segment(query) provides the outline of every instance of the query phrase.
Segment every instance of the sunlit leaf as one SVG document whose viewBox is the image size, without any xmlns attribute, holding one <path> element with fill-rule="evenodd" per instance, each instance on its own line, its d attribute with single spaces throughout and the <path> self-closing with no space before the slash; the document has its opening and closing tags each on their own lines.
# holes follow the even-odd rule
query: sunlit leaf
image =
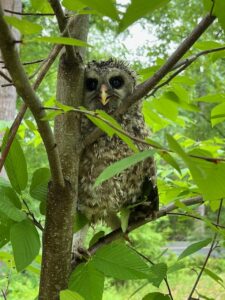
<svg viewBox="0 0 225 300">
<path fill-rule="evenodd" d="M 215 94 L 211 95 L 207 95 L 199 98 L 194 99 L 194 101 L 202 102 L 217 103 L 224 102 L 225 100 L 225 94 Z"/>
<path fill-rule="evenodd" d="M 11 25 L 20 31 L 21 33 L 26 35 L 39 33 L 42 29 L 42 27 L 38 24 L 31 22 L 28 21 L 24 19 L 18 19 L 17 17 L 9 16 L 4 16 L 4 18 L 9 25 Z"/>
<path fill-rule="evenodd" d="M 14 257 L 17 271 L 21 271 L 27 267 L 35 258 L 38 254 L 40 249 L 40 242 L 39 235 L 36 228 L 31 221 L 27 220 L 15 224 L 11 227 L 10 234 L 10 239 L 12 244 Z"/>
<path fill-rule="evenodd" d="M 209 238 L 210 239 L 206 239 L 202 241 L 194 243 L 190 245 L 179 255 L 178 260 L 180 260 L 195 253 L 208 245 L 212 240 Z"/>
<path fill-rule="evenodd" d="M 84 298 L 77 293 L 73 291 L 67 290 L 62 290 L 64 291 L 60 291 L 60 300 L 84 300 Z"/>
<path fill-rule="evenodd" d="M 225 1 L 223 0 L 214 0 L 213 2 L 210 0 L 203 0 L 204 5 L 207 11 L 211 12 L 212 6 L 213 8 L 212 14 L 216 16 L 217 17 L 219 22 L 223 29 L 224 31 L 225 29 L 225 13 L 224 15 L 225 7 Z"/>
<path fill-rule="evenodd" d="M 170 300 L 171 298 L 167 295 L 157 292 L 153 292 L 155 293 L 150 293 L 145 296 L 142 300 Z"/>
<path fill-rule="evenodd" d="M 31 4 L 33 9 L 35 12 L 46 13 L 53 13 L 53 11 L 50 4 L 49 4 L 48 0 L 31 0 Z"/>
<path fill-rule="evenodd" d="M 124 170 L 132 166 L 145 159 L 153 156 L 155 152 L 154 150 L 145 150 L 147 151 L 140 152 L 128 157 L 116 162 L 112 164 L 103 171 L 98 177 L 95 182 L 94 186 L 96 187 L 105 181 L 120 173 Z"/>
<path fill-rule="evenodd" d="M 27 165 L 24 153 L 17 138 L 14 138 L 14 140 L 11 146 L 4 165 L 9 179 L 12 186 L 15 190 L 15 191 L 19 193 L 26 188 L 28 179 L 27 166 Z M 6 145 L 8 133 L 6 133 L 3 140 L 3 150 L 5 146 Z"/>
<path fill-rule="evenodd" d="M 116 8 L 114 4 L 114 1 L 110 0 L 104 1 L 104 3 L 103 4 L 102 0 L 79 0 L 79 2 L 95 10 L 101 14 L 105 16 L 107 16 L 114 20 L 118 20 L 118 14 Z M 74 0 L 70 0 L 71 2 Z"/>
<path fill-rule="evenodd" d="M 206 159 L 194 158 L 189 157 L 177 142 L 172 136 L 167 135 L 167 139 L 169 144 L 170 149 L 177 153 L 181 157 L 188 167 L 190 171 L 194 181 L 197 185 L 203 195 L 203 198 L 207 200 L 215 200 L 223 198 L 225 195 L 225 187 L 224 183 L 225 177 L 225 162 L 220 162 L 216 163 L 207 161 L 207 157 Z"/>
<path fill-rule="evenodd" d="M 148 14 L 152 13 L 154 10 L 168 3 L 170 1 L 168 0 L 147 0 L 149 1 L 143 0 L 132 0 L 130 5 L 128 7 L 119 25 L 119 32 L 123 31 L 129 26 L 136 21 L 141 18 Z"/>
<path fill-rule="evenodd" d="M 225 102 L 224 102 L 220 104 L 219 104 L 212 109 L 211 114 L 211 120 L 212 126 L 214 126 L 224 121 L 225 121 Z"/>
<path fill-rule="evenodd" d="M 224 280 L 223 282 L 223 279 L 214 272 L 208 269 L 209 268 L 204 268 L 204 273 L 206 274 L 219 284 L 225 288 L 223 284 Z"/>
<path fill-rule="evenodd" d="M 87 7 L 87 5 L 78 0 L 63 0 L 62 3 L 62 5 L 68 9 L 69 10 L 75 11 L 83 9 L 86 7 Z"/>
<path fill-rule="evenodd" d="M 73 38 L 65 37 L 61 37 L 45 36 L 41 36 L 43 37 L 38 37 L 31 40 L 43 43 L 60 44 L 64 45 L 68 45 L 82 47 L 91 47 L 90 45 L 85 42 L 84 41 Z"/>
<path fill-rule="evenodd" d="M 70 277 L 69 284 L 69 289 L 74 291 L 84 297 L 84 299 L 93 300 L 101 300 L 102 298 L 103 291 L 104 285 L 104 275 L 100 272 L 94 268 L 92 263 L 89 263 L 85 264 L 80 264 L 71 275 Z"/>
</svg>

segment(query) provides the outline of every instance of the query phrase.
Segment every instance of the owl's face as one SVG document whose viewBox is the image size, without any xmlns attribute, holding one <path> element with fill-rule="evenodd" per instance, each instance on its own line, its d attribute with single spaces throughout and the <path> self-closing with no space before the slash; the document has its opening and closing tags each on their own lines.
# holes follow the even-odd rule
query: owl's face
<svg viewBox="0 0 225 300">
<path fill-rule="evenodd" d="M 101 109 L 109 113 L 113 113 L 120 105 L 133 92 L 135 85 L 135 80 L 134 73 L 128 69 L 128 68 L 123 62 L 111 60 L 98 62 L 92 61 L 94 62 L 89 63 L 86 69 L 85 80 L 85 86 L 84 103 L 85 107 L 91 110 Z"/>
</svg>

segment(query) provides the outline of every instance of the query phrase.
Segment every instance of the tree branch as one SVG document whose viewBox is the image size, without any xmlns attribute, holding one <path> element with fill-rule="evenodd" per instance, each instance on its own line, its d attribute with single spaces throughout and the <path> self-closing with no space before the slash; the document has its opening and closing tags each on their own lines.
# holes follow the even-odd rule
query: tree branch
<svg viewBox="0 0 225 300">
<path fill-rule="evenodd" d="M 0 70 L 0 76 L 3 78 L 7 81 L 11 83 L 12 81 L 5 73 Z"/>
<path fill-rule="evenodd" d="M 188 300 L 192 300 L 193 299 L 192 297 L 195 291 L 203 273 L 210 257 L 215 248 L 216 243 L 218 234 L 218 232 L 217 231 L 214 235 L 209 251 L 204 262 L 200 272 L 199 273 L 195 283 L 188 298 Z M 220 222 L 221 210 L 222 210 L 223 200 L 220 201 L 220 206 L 218 210 L 216 224 L 216 226 L 218 226 Z"/>
<path fill-rule="evenodd" d="M 55 16 L 55 14 L 53 13 L 33 13 L 29 12 L 29 13 L 18 12 L 6 9 L 4 9 L 5 12 L 17 15 L 32 16 Z"/>
<path fill-rule="evenodd" d="M 134 141 L 140 144 L 148 145 L 148 146 L 158 150 L 162 152 L 173 153 L 174 153 L 172 150 L 153 144 L 142 139 L 132 135 L 126 131 L 122 129 L 119 128 L 106 119 L 100 116 L 97 112 L 93 111 L 83 110 L 75 108 L 73 109 L 71 108 L 70 112 L 80 113 L 86 115 L 88 115 L 100 120 L 106 124 L 119 133 L 120 133 Z M 203 156 L 190 154 L 188 156 L 193 158 L 197 158 L 206 161 L 214 163 L 223 162 L 225 162 L 225 158 L 219 157 L 213 157 L 215 158 Z M 42 109 L 47 110 L 60 111 L 64 112 L 63 109 L 55 107 L 42 107 Z"/>
<path fill-rule="evenodd" d="M 206 50 L 199 52 L 198 53 L 187 58 L 186 59 L 179 62 L 174 66 L 172 70 L 173 70 L 189 63 L 189 62 L 192 63 L 200 57 L 202 56 L 216 52 L 223 51 L 225 50 L 225 47 L 217 47 L 219 48 L 215 48 Z"/>
<path fill-rule="evenodd" d="M 6 145 L 2 151 L 1 150 L 0 169 L 0 173 L 2 169 L 5 161 L 9 152 L 11 145 L 14 139 L 20 125 L 27 110 L 27 105 L 24 103 L 21 108 L 14 121 L 9 131 L 9 135 L 7 140 Z M 55 60 L 58 54 L 62 48 L 62 45 L 58 45 L 54 46 L 48 57 L 42 64 L 37 78 L 33 85 L 33 89 L 35 90 L 38 88 L 49 69 Z"/>
<path fill-rule="evenodd" d="M 156 215 L 155 218 L 142 218 L 138 220 L 132 221 L 128 226 L 126 233 L 129 233 L 138 228 L 142 226 L 155 220 L 165 216 L 170 212 L 178 208 L 175 203 L 170 203 L 159 210 Z M 124 233 L 121 228 L 120 228 L 113 231 L 101 238 L 92 246 L 87 250 L 90 255 L 94 255 L 98 249 L 105 245 L 109 244 L 114 241 L 124 236 Z M 182 201 L 181 202 L 187 206 L 190 206 L 204 203 L 202 198 L 201 196 L 197 196 L 197 197 L 190 198 Z M 72 268 L 73 270 L 76 266 L 77 267 L 78 262 L 72 262 Z"/>
<path fill-rule="evenodd" d="M 205 220 L 200 217 L 193 215 L 192 215 L 185 213 L 176 213 L 170 212 L 166 214 L 169 216 L 178 216 L 191 218 L 204 222 L 204 221 Z M 216 227 L 220 227 L 219 228 L 225 229 L 225 226 L 220 225 L 214 222 L 212 222 L 210 223 Z"/>
<path fill-rule="evenodd" d="M 63 32 L 65 29 L 67 24 L 67 20 L 64 14 L 63 10 L 59 1 L 57 0 L 48 0 L 48 1 L 50 4 L 54 12 L 57 19 L 58 25 L 61 32 Z"/>
<path fill-rule="evenodd" d="M 131 96 L 127 98 L 127 100 L 119 107 L 115 113 L 115 116 L 119 116 L 126 112 L 128 108 L 146 95 L 166 76 L 183 56 L 193 45 L 206 30 L 213 22 L 215 19 L 215 17 L 209 14 L 206 16 L 202 20 L 190 34 L 178 47 L 165 63 L 151 78 L 140 84 Z M 96 129 L 86 137 L 84 141 L 84 144 L 86 147 L 96 141 L 103 133 L 98 129 Z"/>
<path fill-rule="evenodd" d="M 151 265 L 155 265 L 155 263 L 150 259 L 146 256 L 144 255 L 140 252 L 134 248 L 130 246 L 128 247 L 130 248 L 134 251 L 145 260 L 149 262 Z M 166 285 L 168 291 L 168 295 L 169 295 L 171 300 L 174 300 L 170 286 L 168 280 L 167 276 L 165 277 L 163 278 L 165 279 L 163 279 Z"/>
<path fill-rule="evenodd" d="M 64 180 L 61 168 L 61 165 L 58 152 L 53 134 L 52 133 L 51 128 L 48 122 L 41 120 L 46 115 L 41 108 L 41 102 L 35 93 L 33 89 L 30 84 L 26 74 L 20 61 L 18 53 L 15 47 L 14 39 L 10 30 L 3 17 L 3 11 L 0 3 L 0 47 L 3 57 L 6 66 L 9 72 L 18 94 L 22 97 L 26 105 L 28 105 L 34 116 L 37 123 L 38 128 L 44 142 L 49 161 L 50 168 L 52 176 L 53 183 L 60 186 L 64 186 Z"/>
</svg>

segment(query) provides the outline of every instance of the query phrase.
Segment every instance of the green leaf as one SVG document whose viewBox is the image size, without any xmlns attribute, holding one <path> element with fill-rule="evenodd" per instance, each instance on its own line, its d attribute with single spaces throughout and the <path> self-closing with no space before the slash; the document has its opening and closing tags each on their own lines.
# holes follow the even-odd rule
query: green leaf
<svg viewBox="0 0 225 300">
<path fill-rule="evenodd" d="M 212 1 L 210 0 L 203 0 L 204 5 L 205 9 L 210 13 L 213 6 L 213 10 L 212 13 L 213 15 L 218 17 L 218 20 L 224 30 L 225 30 L 225 13 L 224 15 L 225 8 L 225 4 L 224 0 L 214 0 L 212 4 Z M 214 7 L 213 5 L 214 2 Z"/>
<path fill-rule="evenodd" d="M 57 101 L 55 101 L 55 103 L 56 107 L 57 107 L 63 110 L 63 112 L 67 112 L 75 110 L 74 109 L 74 107 L 66 105 L 63 104 Z"/>
<path fill-rule="evenodd" d="M 114 20 L 118 20 L 119 19 L 118 14 L 116 8 L 114 4 L 114 1 L 110 0 L 104 1 L 104 5 L 102 1 L 103 0 L 80 0 L 78 1 L 89 7 L 95 10 L 101 14 L 105 16 L 107 16 Z M 72 2 L 75 0 L 71 0 L 67 2 Z"/>
<path fill-rule="evenodd" d="M 34 198 L 40 201 L 45 201 L 47 198 L 48 186 L 51 176 L 50 170 L 47 168 L 41 168 L 37 170 L 33 173 L 33 174 L 30 187 L 30 195 Z"/>
<path fill-rule="evenodd" d="M 26 214 L 16 207 L 14 203 L 14 200 L 9 198 L 8 197 L 7 192 L 6 194 L 4 190 L 1 190 L 0 203 L 0 212 L 12 220 L 15 221 L 19 222 L 25 219 L 26 219 Z"/>
<path fill-rule="evenodd" d="M 116 162 L 112 164 L 103 171 L 98 177 L 95 182 L 94 187 L 96 187 L 102 183 L 103 182 L 109 179 L 126 169 L 130 167 L 147 158 L 152 157 L 155 152 L 154 150 L 145 150 L 147 151 L 140 152 L 128 157 Z"/>
<path fill-rule="evenodd" d="M 48 1 L 49 0 L 31 0 L 31 4 L 33 9 L 35 12 L 46 13 L 53 13 L 53 11 Z"/>
<path fill-rule="evenodd" d="M 77 293 L 73 291 L 67 290 L 62 290 L 64 291 L 60 291 L 60 300 L 85 300 L 84 298 Z"/>
<path fill-rule="evenodd" d="M 11 184 L 15 191 L 19 193 L 26 188 L 28 180 L 27 166 L 25 156 L 19 142 L 17 138 L 14 138 L 14 140 L 10 148 L 10 150 L 4 164 L 5 168 L 7 174 Z M 3 150 L 5 146 L 7 141 L 8 132 L 7 131 L 3 139 Z"/>
<path fill-rule="evenodd" d="M 5 196 L 11 201 L 13 205 L 19 209 L 21 209 L 22 206 L 19 198 L 15 191 L 9 186 L 0 185 L 0 202 L 4 196 Z"/>
<path fill-rule="evenodd" d="M 194 44 L 194 47 L 200 50 L 209 50 L 222 47 L 225 45 L 214 41 L 201 41 L 203 42 L 198 42 Z"/>
<path fill-rule="evenodd" d="M 214 107 L 211 112 L 211 122 L 213 127 L 218 124 L 224 121 L 225 121 L 225 102 L 222 103 Z"/>
<path fill-rule="evenodd" d="M 181 270 L 182 269 L 186 268 L 186 265 L 183 263 L 181 263 L 179 262 L 174 264 L 168 268 L 168 272 L 167 272 L 168 274 L 176 272 Z"/>
<path fill-rule="evenodd" d="M 73 228 L 73 232 L 75 233 L 77 232 L 85 226 L 85 225 L 89 223 L 89 222 L 85 215 L 82 214 L 78 212 L 76 212 L 75 217 Z"/>
<path fill-rule="evenodd" d="M 4 214 L 0 212 L 0 248 L 2 247 L 9 242 L 10 238 L 10 228 L 14 222 L 10 219 Z"/>
<path fill-rule="evenodd" d="M 105 235 L 105 232 L 104 231 L 100 231 L 96 233 L 91 239 L 89 243 L 89 247 L 91 247 L 96 243 L 100 240 L 99 239 Z"/>
<path fill-rule="evenodd" d="M 15 262 L 17 271 L 21 271 L 27 267 L 35 258 L 38 254 L 40 249 L 40 242 L 39 235 L 35 227 L 32 222 L 28 220 L 24 220 L 24 221 L 15 224 L 11 227 L 10 234 L 10 238 L 12 245 L 14 257 Z"/>
<path fill-rule="evenodd" d="M 225 169 L 225 163 L 221 162 L 216 163 L 207 161 L 207 160 L 195 158 L 190 158 L 184 151 L 174 138 L 168 135 L 167 134 L 167 139 L 171 150 L 175 152 L 181 157 L 188 167 L 191 173 L 193 180 L 197 185 L 203 195 L 204 200 L 216 200 L 225 197 L 225 187 L 224 183 Z"/>
<path fill-rule="evenodd" d="M 207 246 L 207 245 L 213 240 L 209 238 L 204 240 L 203 240 L 199 242 L 194 243 L 190 245 L 179 255 L 178 260 L 180 260 L 195 253 L 201 249 Z"/>
<path fill-rule="evenodd" d="M 170 300 L 170 297 L 169 296 L 158 292 L 153 292 L 155 293 L 150 293 L 145 296 L 142 300 Z"/>
<path fill-rule="evenodd" d="M 136 21 L 141 18 L 148 14 L 152 13 L 154 10 L 168 3 L 170 1 L 168 0 L 147 0 L 149 1 L 143 0 L 132 0 L 130 5 L 128 7 L 119 25 L 119 32 L 123 31 L 129 26 Z"/>
<path fill-rule="evenodd" d="M 129 218 L 130 214 L 130 210 L 126 208 L 122 208 L 124 209 L 121 209 L 120 213 L 121 227 L 123 232 L 125 233 L 127 229 L 128 225 Z"/>
<path fill-rule="evenodd" d="M 105 132 L 111 137 L 115 134 L 129 146 L 134 152 L 138 152 L 138 148 L 136 146 L 133 142 L 131 138 L 128 137 L 124 134 L 118 131 L 119 130 L 123 130 L 123 129 L 119 123 L 111 116 L 105 112 L 101 110 L 97 110 L 93 113 L 95 113 L 100 117 L 104 120 L 102 120 L 97 118 L 93 116 L 86 114 L 86 117 L 89 119 L 104 132 Z M 85 112 L 86 110 L 85 108 L 81 107 L 80 108 L 81 110 Z M 105 122 L 103 121 L 105 120 L 111 124 L 113 125 L 111 126 Z"/>
<path fill-rule="evenodd" d="M 75 0 L 63 0 L 62 3 L 62 5 L 68 9 L 69 10 L 76 11 L 74 12 L 79 11 L 85 8 L 86 7 L 88 6 L 86 5 L 80 1 L 79 0 L 73 1 Z"/>
<path fill-rule="evenodd" d="M 102 297 L 104 285 L 104 275 L 100 272 L 94 268 L 92 263 L 88 263 L 86 264 L 80 264 L 76 269 L 71 275 L 69 281 L 69 289 L 70 289 L 78 293 L 86 299 L 91 300 L 102 300 Z"/>
<path fill-rule="evenodd" d="M 163 159 L 168 163 L 174 168 L 181 174 L 181 170 L 178 164 L 175 159 L 174 159 L 172 155 L 171 156 L 168 152 L 162 151 L 158 151 L 158 152 L 162 159 Z"/>
<path fill-rule="evenodd" d="M 49 121 L 54 120 L 56 116 L 64 114 L 64 111 L 58 110 L 54 110 L 56 111 L 51 111 L 47 113 L 46 114 L 42 119 L 44 121 Z"/>
<path fill-rule="evenodd" d="M 45 36 L 43 37 L 39 37 L 32 39 L 32 41 L 55 44 L 69 45 L 73 46 L 84 47 L 91 47 L 90 45 L 85 42 L 84 41 L 73 38 L 65 37 L 61 37 Z"/>
<path fill-rule="evenodd" d="M 4 16 L 5 21 L 10 25 L 11 25 L 17 29 L 23 34 L 26 35 L 39 33 L 42 29 L 42 28 L 43 27 L 38 24 L 30 22 L 24 19 L 18 19 L 17 17 L 9 16 Z"/>
<path fill-rule="evenodd" d="M 123 243 L 119 242 L 114 242 L 110 244 L 105 246 L 104 246 L 96 252 L 96 253 L 93 257 L 92 261 L 96 269 L 97 269 L 106 275 L 115 278 L 123 280 L 134 279 L 139 279 L 148 278 L 150 275 L 150 269 L 149 267 L 138 254 L 128 247 Z"/>
<path fill-rule="evenodd" d="M 166 277 L 168 268 L 167 269 L 167 265 L 164 263 L 157 263 L 159 264 L 154 264 L 150 269 L 153 274 L 152 278 L 150 280 L 154 286 L 159 287 L 164 278 Z"/>
<path fill-rule="evenodd" d="M 206 274 L 219 284 L 224 287 L 223 283 L 223 279 L 214 272 L 206 268 L 204 268 L 204 273 Z"/>
<path fill-rule="evenodd" d="M 194 100 L 194 101 L 201 102 L 216 103 L 224 102 L 225 100 L 225 94 L 211 94 L 213 95 L 208 95 L 195 99 Z"/>
</svg>

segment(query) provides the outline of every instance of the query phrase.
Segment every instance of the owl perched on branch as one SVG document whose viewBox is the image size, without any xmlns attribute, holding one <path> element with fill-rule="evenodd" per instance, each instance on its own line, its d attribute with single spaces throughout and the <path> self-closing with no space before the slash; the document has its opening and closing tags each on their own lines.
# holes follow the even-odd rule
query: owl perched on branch
<svg viewBox="0 0 225 300">
<path fill-rule="evenodd" d="M 81 158 L 80 164 L 79 185 L 78 210 L 86 216 L 88 220 L 92 223 L 102 220 L 115 229 L 120 226 L 116 214 L 123 208 L 134 204 L 138 211 L 137 203 L 142 203 L 142 210 L 144 205 L 146 211 L 152 212 L 156 210 L 158 198 L 155 188 L 155 168 L 153 158 L 148 159 L 135 165 L 103 183 L 99 187 L 93 188 L 95 180 L 106 167 L 115 162 L 133 154 L 133 152 L 122 140 L 115 136 L 111 138 L 104 135 L 85 150 Z M 97 62 L 93 61 L 89 63 L 86 68 L 84 98 L 84 105 L 87 109 L 92 110 L 100 109 L 112 115 L 126 98 L 133 93 L 136 85 L 136 79 L 135 72 L 129 69 L 128 65 L 122 61 L 111 59 L 110 60 Z M 121 125 L 125 131 L 135 137 L 144 138 L 149 135 L 142 116 L 140 103 L 129 108 L 129 110 L 122 116 Z M 81 127 L 82 134 L 86 134 L 94 129 L 94 125 L 83 116 Z M 137 146 L 140 151 L 148 149 L 148 145 L 138 144 Z M 148 203 L 145 202 L 148 198 Z"/>
</svg>

